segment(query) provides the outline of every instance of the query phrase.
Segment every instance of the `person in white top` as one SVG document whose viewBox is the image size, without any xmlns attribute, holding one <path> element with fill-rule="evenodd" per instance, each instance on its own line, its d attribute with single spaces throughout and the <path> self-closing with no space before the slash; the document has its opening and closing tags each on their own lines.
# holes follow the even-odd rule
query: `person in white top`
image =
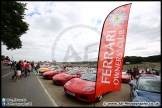
<svg viewBox="0 0 162 108">
<path fill-rule="evenodd" d="M 27 62 L 26 61 L 25 59 L 24 61 L 24 66 L 25 66 Z"/>
<path fill-rule="evenodd" d="M 12 70 L 12 61 L 10 61 L 9 64 Z"/>
<path fill-rule="evenodd" d="M 152 69 L 152 74 L 156 74 L 155 69 Z"/>
<path fill-rule="evenodd" d="M 10 66 L 11 62 L 10 60 L 8 63 L 8 66 Z"/>
<path fill-rule="evenodd" d="M 29 66 L 28 75 L 29 77 L 31 70 L 31 63 L 29 61 Z"/>
</svg>

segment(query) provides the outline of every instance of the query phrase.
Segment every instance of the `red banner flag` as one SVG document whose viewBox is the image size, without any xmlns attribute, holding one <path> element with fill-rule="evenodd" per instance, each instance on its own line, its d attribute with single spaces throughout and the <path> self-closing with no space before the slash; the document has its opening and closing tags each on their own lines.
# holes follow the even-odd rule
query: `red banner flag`
<svg viewBox="0 0 162 108">
<path fill-rule="evenodd" d="M 109 13 L 109 14 L 105 20 L 104 24 L 103 25 L 101 36 L 99 51 L 98 60 L 98 64 L 96 78 L 96 89 L 95 98 L 99 97 L 108 92 L 115 91 L 120 91 L 121 85 L 121 79 L 122 73 L 123 63 L 125 48 L 126 38 L 128 22 L 131 4 L 132 3 L 124 5 L 118 7 Z"/>
</svg>

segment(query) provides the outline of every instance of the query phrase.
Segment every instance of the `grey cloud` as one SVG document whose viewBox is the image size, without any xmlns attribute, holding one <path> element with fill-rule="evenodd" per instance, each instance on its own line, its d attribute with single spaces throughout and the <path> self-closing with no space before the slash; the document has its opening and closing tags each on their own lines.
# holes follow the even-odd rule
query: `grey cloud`
<svg viewBox="0 0 162 108">
<path fill-rule="evenodd" d="M 132 50 L 143 50 L 147 48 L 145 47 L 135 47 L 137 48 L 132 48 Z"/>
<path fill-rule="evenodd" d="M 44 31 L 44 33 L 53 32 L 60 30 L 62 27 L 63 29 L 63 20 L 56 17 L 51 16 L 51 17 L 46 19 L 45 16 L 41 16 L 41 15 L 33 21 L 32 20 L 32 24 L 30 25 L 32 25 L 31 29 L 36 29 L 42 31 Z M 48 36 L 47 34 L 46 36 Z"/>
<path fill-rule="evenodd" d="M 132 35 L 130 36 L 138 39 L 147 39 L 152 40 L 156 39 L 160 37 L 160 24 L 158 27 L 154 28 L 150 28 L 146 26 L 140 26 L 140 24 L 136 23 L 131 23 L 128 29 L 129 35 Z"/>
</svg>

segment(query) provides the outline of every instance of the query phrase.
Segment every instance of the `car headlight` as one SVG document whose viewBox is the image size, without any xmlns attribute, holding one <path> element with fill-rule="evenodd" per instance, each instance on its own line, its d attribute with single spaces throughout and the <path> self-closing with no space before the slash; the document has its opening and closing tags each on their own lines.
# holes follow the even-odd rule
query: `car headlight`
<svg viewBox="0 0 162 108">
<path fill-rule="evenodd" d="M 54 76 L 52 77 L 54 80 L 56 76 Z"/>
<path fill-rule="evenodd" d="M 94 91 L 95 90 L 94 87 L 88 86 L 87 86 L 82 90 L 85 91 L 92 91 L 90 90 Z"/>
<path fill-rule="evenodd" d="M 70 83 L 70 81 L 68 81 L 68 83 L 67 81 L 65 85 L 69 85 Z"/>
</svg>

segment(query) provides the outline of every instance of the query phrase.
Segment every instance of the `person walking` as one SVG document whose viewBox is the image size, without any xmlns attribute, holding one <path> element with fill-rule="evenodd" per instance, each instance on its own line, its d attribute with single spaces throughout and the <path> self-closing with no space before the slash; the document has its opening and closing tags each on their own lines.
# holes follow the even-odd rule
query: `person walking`
<svg viewBox="0 0 162 108">
<path fill-rule="evenodd" d="M 34 72 L 34 60 L 31 64 L 31 72 Z"/>
<path fill-rule="evenodd" d="M 139 76 L 139 71 L 138 67 L 136 67 L 134 73 L 134 77 L 136 80 Z"/>
<path fill-rule="evenodd" d="M 29 77 L 31 70 L 31 65 L 29 61 L 29 66 L 28 75 Z"/>
<path fill-rule="evenodd" d="M 133 80 L 133 76 L 134 74 L 132 69 L 130 67 L 129 71 L 131 78 L 131 80 Z"/>
<path fill-rule="evenodd" d="M 149 68 L 145 67 L 147 68 L 145 70 L 147 74 L 151 74 Z"/>
<path fill-rule="evenodd" d="M 12 70 L 12 61 L 10 61 L 9 64 Z"/>
<path fill-rule="evenodd" d="M 14 69 L 15 68 L 14 61 L 12 61 L 11 68 L 12 69 L 13 68 Z"/>
<path fill-rule="evenodd" d="M 40 64 L 38 63 L 36 66 L 36 74 L 39 75 Z"/>
<path fill-rule="evenodd" d="M 152 74 L 156 75 L 154 74 L 156 74 L 154 67 L 152 70 Z"/>
<path fill-rule="evenodd" d="M 21 73 L 22 69 L 21 60 L 16 64 L 15 72 L 16 71 L 17 72 L 16 81 L 21 81 L 19 80 Z"/>
<path fill-rule="evenodd" d="M 16 67 L 17 66 L 13 65 L 14 75 L 13 74 L 12 79 L 13 81 L 14 77 L 18 76 L 17 75 Z"/>
<path fill-rule="evenodd" d="M 8 68 L 10 65 L 11 61 L 8 61 Z"/>
<path fill-rule="evenodd" d="M 29 69 L 30 64 L 29 64 L 28 60 L 27 63 L 25 65 L 25 77 L 27 77 Z"/>
<path fill-rule="evenodd" d="M 25 75 L 25 68 L 24 61 L 21 62 L 22 68 L 22 70 L 20 78 L 24 75 Z"/>
<path fill-rule="evenodd" d="M 135 75 L 136 69 L 134 66 L 132 73 L 133 73 L 133 79 L 135 79 L 136 73 Z"/>
</svg>

